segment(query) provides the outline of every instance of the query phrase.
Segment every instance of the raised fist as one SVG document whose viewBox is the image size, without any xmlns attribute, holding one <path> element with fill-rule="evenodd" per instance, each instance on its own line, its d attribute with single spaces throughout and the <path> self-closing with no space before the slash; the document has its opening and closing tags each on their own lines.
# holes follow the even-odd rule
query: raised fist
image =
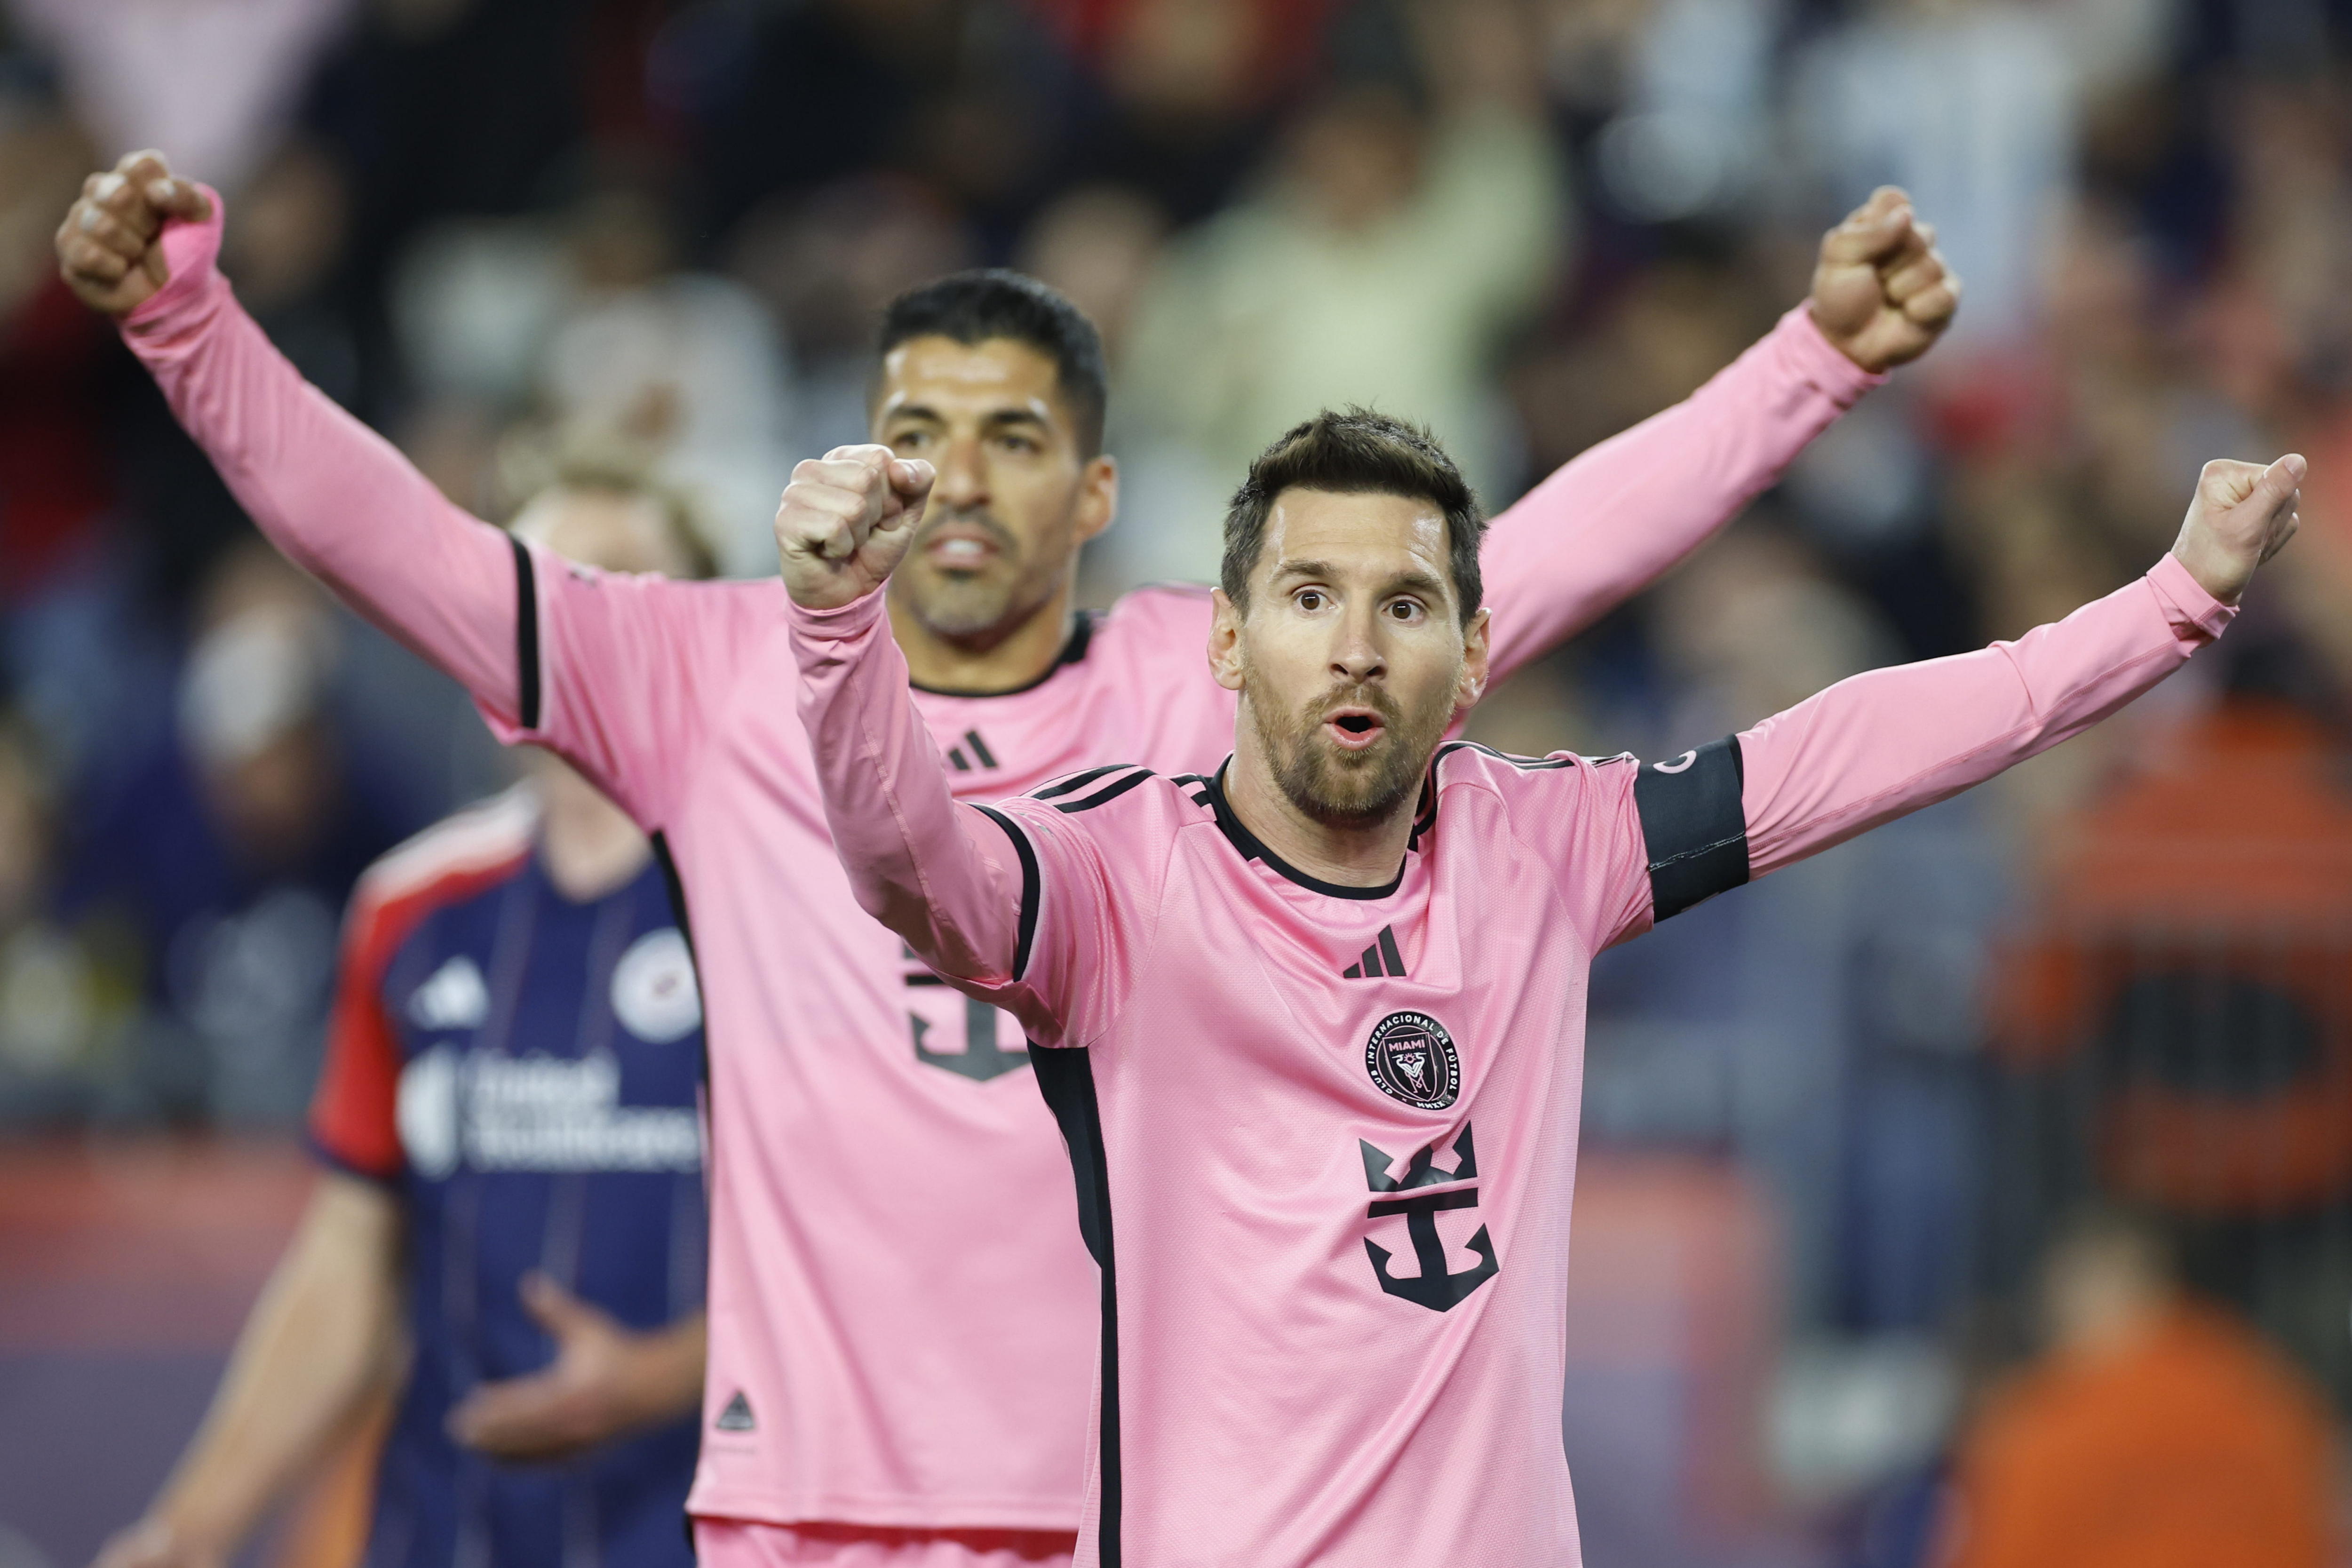
<svg viewBox="0 0 2352 1568">
<path fill-rule="evenodd" d="M 774 521 L 782 574 L 793 602 L 811 609 L 834 609 L 860 598 L 884 582 L 903 557 L 914 535 L 936 475 L 928 461 L 898 458 L 887 446 L 857 445 L 834 448 L 823 459 L 805 459 L 796 465 Z"/>
<path fill-rule="evenodd" d="M 211 215 L 210 202 L 196 184 L 173 174 L 162 153 L 144 150 L 125 155 L 111 171 L 91 174 L 54 237 L 62 277 L 77 296 L 92 308 L 119 318 L 129 314 L 167 281 L 168 271 L 158 237 L 167 217 L 201 221 Z"/>
<path fill-rule="evenodd" d="M 2304 457 L 2291 453 L 2268 465 L 2219 458 L 2204 465 L 2180 533 L 2171 552 L 2213 597 L 2224 604 L 2236 605 L 2255 571 L 2291 539 L 2299 526 L 2299 486 L 2308 468 Z"/>
<path fill-rule="evenodd" d="M 1823 238 L 1808 302 L 1814 322 L 1833 344 L 1864 370 L 1880 374 L 1923 354 L 1948 325 L 1958 307 L 1962 286 L 1934 247 L 1934 226 L 1917 219 L 1906 193 L 1895 186 L 1883 186 Z"/>
</svg>

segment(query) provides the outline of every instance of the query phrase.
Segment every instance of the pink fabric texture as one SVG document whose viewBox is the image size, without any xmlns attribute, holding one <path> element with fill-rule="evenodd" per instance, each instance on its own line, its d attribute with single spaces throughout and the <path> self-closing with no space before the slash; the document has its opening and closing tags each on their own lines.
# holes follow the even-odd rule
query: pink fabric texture
<svg viewBox="0 0 2352 1568">
<path fill-rule="evenodd" d="M 696 1512 L 740 1521 L 1066 1531 L 1077 1525 L 1099 1289 L 1077 1227 L 1071 1170 L 1013 1019 L 947 989 L 857 906 L 827 835 L 823 798 L 793 699 L 798 680 L 780 583 L 691 584 L 616 575 L 530 556 L 531 624 L 523 625 L 512 542 L 446 500 L 390 447 L 306 385 L 240 309 L 213 267 L 218 218 L 166 231 L 170 282 L 128 322 L 125 337 L 265 533 L 345 599 L 464 683 L 502 738 L 547 745 L 572 760 L 660 838 L 677 871 L 702 982 L 711 1068 L 711 1345 Z M 1870 384 L 1798 311 L 1689 401 L 1580 458 L 1496 521 L 1487 546 L 1498 668 L 1523 662 L 1700 543 Z M 910 699 L 960 796 L 990 800 L 1031 788 L 1090 761 L 1130 760 L 1169 773 L 1213 767 L 1230 747 L 1234 705 L 1204 671 L 1211 601 L 1204 590 L 1139 591 L 1080 627 L 1063 660 L 1029 689 L 986 698 L 915 692 Z"/>
<path fill-rule="evenodd" d="M 1282 867 L 1229 817 L 1212 777 L 1104 767 L 984 809 L 955 801 L 876 595 L 834 612 L 792 616 L 824 807 L 856 896 L 966 994 L 1011 1011 L 1046 1052 L 1039 1063 L 1097 1199 L 1091 1225 L 1112 1285 L 1078 1562 L 1342 1568 L 1451 1563 L 1552 1568 L 1580 1561 L 1572 1492 L 1559 1435 L 1564 1301 L 1590 960 L 1654 921 L 1650 864 L 1632 757 L 1512 759 L 1463 744 L 1443 748 L 1395 887 L 1335 889 Z M 1849 679 L 1738 736 L 1752 870 L 1762 874 L 1982 780 L 2092 724 L 2176 669 L 2231 616 L 2168 556 L 2144 578 L 2011 644 Z"/>
<path fill-rule="evenodd" d="M 1066 1532 L 942 1531 L 843 1526 L 809 1528 L 702 1518 L 693 1527 L 698 1568 L 1067 1568 L 1073 1554 Z"/>
</svg>

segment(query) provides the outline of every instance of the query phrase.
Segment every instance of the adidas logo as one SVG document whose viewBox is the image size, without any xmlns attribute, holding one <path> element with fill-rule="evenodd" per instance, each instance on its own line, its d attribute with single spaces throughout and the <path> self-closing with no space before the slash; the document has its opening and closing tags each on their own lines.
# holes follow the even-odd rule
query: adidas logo
<svg viewBox="0 0 2352 1568">
<path fill-rule="evenodd" d="M 994 769 L 1000 765 L 976 730 L 965 731 L 960 744 L 950 749 L 946 757 L 956 772 L 971 772 L 975 762 L 981 769 Z"/>
<path fill-rule="evenodd" d="M 731 1432 L 749 1432 L 756 1430 L 756 1421 L 746 1395 L 739 1389 L 713 1423 L 715 1430 Z"/>
<path fill-rule="evenodd" d="M 1404 977 L 1406 970 L 1391 927 L 1384 926 L 1380 931 L 1374 944 L 1365 949 L 1358 963 L 1349 966 L 1342 972 L 1342 978 Z"/>
</svg>

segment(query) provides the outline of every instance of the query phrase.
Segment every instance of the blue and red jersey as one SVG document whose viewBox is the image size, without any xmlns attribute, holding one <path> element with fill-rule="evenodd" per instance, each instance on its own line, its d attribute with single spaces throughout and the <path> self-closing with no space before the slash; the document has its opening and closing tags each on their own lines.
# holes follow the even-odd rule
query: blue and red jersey
<svg viewBox="0 0 2352 1568">
<path fill-rule="evenodd" d="M 553 1347 L 518 1295 L 522 1278 L 537 1269 L 632 1329 L 655 1330 L 702 1306 L 708 1238 L 698 1096 L 703 1072 L 701 1012 L 690 954 L 656 866 L 601 900 L 575 902 L 551 885 L 536 853 L 537 809 L 520 789 L 447 820 L 375 863 L 353 892 L 324 1070 L 310 1121 L 313 1143 L 330 1164 L 396 1190 L 406 1218 L 405 1289 L 413 1366 L 381 1463 L 370 1568 L 438 1568 L 494 1562 L 501 1568 L 683 1568 L 692 1561 L 680 1524 L 698 1449 L 693 1419 L 610 1444 L 567 1465 L 499 1465 L 452 1442 L 445 1428 L 449 1410 L 478 1384 L 542 1370 Z"/>
</svg>

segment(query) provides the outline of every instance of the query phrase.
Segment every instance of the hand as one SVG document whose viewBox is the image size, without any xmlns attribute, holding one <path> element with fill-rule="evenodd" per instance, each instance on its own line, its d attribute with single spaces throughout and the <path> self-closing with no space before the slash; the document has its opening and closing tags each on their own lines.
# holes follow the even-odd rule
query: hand
<svg viewBox="0 0 2352 1568">
<path fill-rule="evenodd" d="M 2305 458 L 2291 453 L 2268 465 L 2219 458 L 2204 465 L 2180 533 L 2171 552 L 2207 592 L 2224 605 L 2236 605 L 2257 568 L 2283 548 L 2299 528 L 2299 486 L 2308 468 Z"/>
<path fill-rule="evenodd" d="M 560 1459 L 636 1429 L 686 1414 L 695 1408 L 699 1398 L 703 1359 L 698 1318 L 689 1331 L 677 1325 L 649 1333 L 633 1331 L 540 1273 L 524 1279 L 520 1290 L 526 1308 L 556 1342 L 556 1357 L 539 1373 L 478 1385 L 449 1413 L 446 1428 L 457 1442 L 502 1460 L 524 1462 Z"/>
<path fill-rule="evenodd" d="M 821 459 L 805 459 L 796 465 L 774 521 L 782 574 L 793 601 L 807 609 L 832 609 L 854 602 L 884 583 L 903 556 L 920 520 L 935 475 L 929 462 L 897 458 L 886 446 L 862 445 L 836 447 Z"/>
<path fill-rule="evenodd" d="M 116 1532 L 101 1546 L 91 1568 L 223 1568 L 228 1554 L 224 1547 L 199 1542 L 162 1515 L 152 1514 Z"/>
<path fill-rule="evenodd" d="M 91 174 L 55 235 L 54 243 L 63 278 L 74 293 L 90 307 L 118 318 L 128 315 L 168 280 L 168 268 L 158 238 L 167 217 L 200 221 L 211 216 L 211 203 L 194 184 L 173 174 L 162 153 L 147 151 L 126 154 L 110 172 Z"/>
<path fill-rule="evenodd" d="M 1883 186 L 1823 238 L 1809 299 L 1814 323 L 1833 344 L 1864 370 L 1880 374 L 1925 353 L 1948 325 L 1958 307 L 1962 286 L 1934 247 L 1934 226 L 1916 218 L 1907 195 L 1897 187 Z"/>
</svg>

